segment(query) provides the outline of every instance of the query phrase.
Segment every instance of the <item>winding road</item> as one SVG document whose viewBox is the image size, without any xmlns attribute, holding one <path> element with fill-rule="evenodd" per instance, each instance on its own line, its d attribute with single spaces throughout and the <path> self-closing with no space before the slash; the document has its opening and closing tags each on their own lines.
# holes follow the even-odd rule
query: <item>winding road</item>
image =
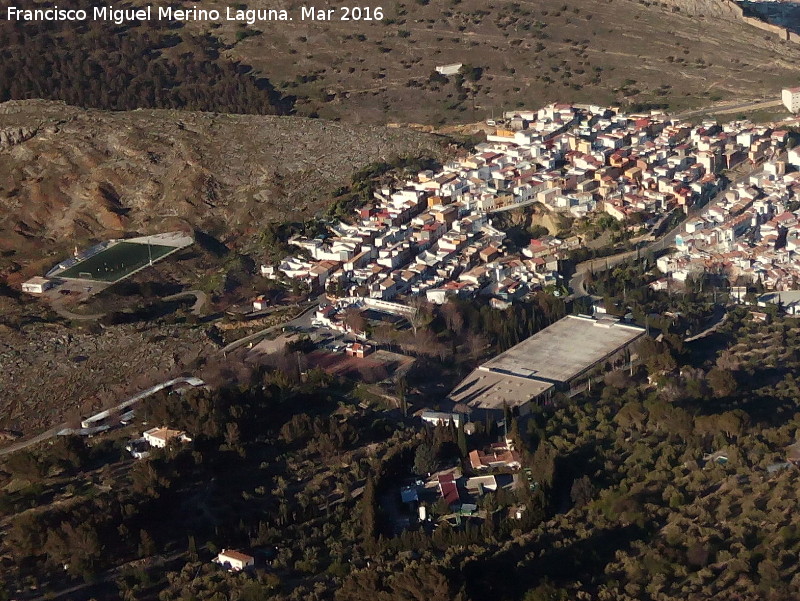
<svg viewBox="0 0 800 601">
<path fill-rule="evenodd" d="M 194 386 L 200 386 L 204 384 L 203 381 L 193 377 L 178 377 L 153 386 L 131 397 L 125 401 L 110 409 L 104 411 L 84 420 L 83 423 L 93 423 L 99 421 L 113 413 L 129 407 L 133 405 L 156 392 L 177 384 L 184 383 Z M 65 422 L 31 438 L 18 441 L 6 447 L 0 448 L 0 456 L 2 456 L 21 450 L 50 439 L 56 437 L 61 431 L 70 430 L 69 425 Z"/>
<path fill-rule="evenodd" d="M 280 323 L 263 329 L 250 335 L 246 336 L 231 343 L 221 349 L 222 354 L 226 354 L 251 342 L 258 340 L 279 329 L 289 326 L 306 326 L 310 325 L 310 320 L 306 319 L 317 309 L 321 297 L 317 297 L 311 301 L 310 306 L 305 309 L 298 315 L 289 321 Z"/>
<path fill-rule="evenodd" d="M 195 301 L 191 308 L 191 312 L 198 317 L 202 314 L 202 309 L 208 301 L 208 295 L 204 292 L 200 290 L 187 290 L 168 296 L 162 297 L 160 301 L 167 302 L 188 297 L 194 297 Z M 64 302 L 59 300 L 53 302 L 51 306 L 55 312 L 66 319 L 78 321 L 93 321 L 102 319 L 107 313 L 88 314 L 77 314 L 64 307 Z"/>
</svg>

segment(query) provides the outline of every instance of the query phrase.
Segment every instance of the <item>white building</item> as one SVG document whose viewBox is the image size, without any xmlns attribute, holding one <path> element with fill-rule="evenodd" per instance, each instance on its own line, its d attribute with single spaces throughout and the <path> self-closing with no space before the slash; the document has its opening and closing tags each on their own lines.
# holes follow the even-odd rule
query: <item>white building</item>
<svg viewBox="0 0 800 601">
<path fill-rule="evenodd" d="M 787 88 L 782 90 L 782 102 L 790 112 L 795 113 L 800 112 L 800 87 L 796 87 L 792 88 Z"/>
<path fill-rule="evenodd" d="M 786 291 L 772 292 L 760 295 L 757 299 L 758 307 L 766 307 L 770 305 L 778 305 L 787 315 L 796 315 L 800 314 L 800 291 L 796 290 L 788 290 Z"/>
<path fill-rule="evenodd" d="M 458 413 L 441 412 L 433 411 L 423 411 L 420 416 L 422 420 L 435 426 L 440 426 L 438 425 L 447 426 L 452 422 L 457 428 L 460 427 L 462 415 Z"/>
<path fill-rule="evenodd" d="M 254 565 L 254 557 L 234 550 L 229 550 L 223 549 L 213 561 L 217 563 L 231 571 L 241 571 Z"/>
<path fill-rule="evenodd" d="M 22 284 L 22 291 L 31 294 L 41 294 L 54 285 L 52 281 L 40 276 L 35 276 Z"/>
<path fill-rule="evenodd" d="M 446 76 L 457 75 L 461 69 L 463 65 L 462 63 L 453 63 L 455 64 L 441 65 L 435 67 L 436 72 Z"/>
<path fill-rule="evenodd" d="M 174 430 L 164 427 L 156 427 L 144 432 L 143 433 L 143 437 L 151 446 L 159 448 L 165 448 L 169 442 L 176 439 L 182 442 L 188 442 L 192 440 L 182 431 Z"/>
<path fill-rule="evenodd" d="M 788 151 L 787 158 L 787 162 L 791 165 L 799 169 L 800 169 L 800 146 L 797 146 Z"/>
</svg>

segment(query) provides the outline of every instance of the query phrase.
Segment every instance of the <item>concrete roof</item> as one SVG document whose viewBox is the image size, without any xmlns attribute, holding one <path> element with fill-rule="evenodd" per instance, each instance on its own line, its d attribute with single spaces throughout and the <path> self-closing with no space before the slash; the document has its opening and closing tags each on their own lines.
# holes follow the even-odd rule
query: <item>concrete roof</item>
<svg viewBox="0 0 800 601">
<path fill-rule="evenodd" d="M 46 284 L 50 282 L 50 280 L 44 277 L 40 276 L 33 276 L 28 280 L 23 283 L 28 284 L 42 284 L 40 285 Z"/>
<path fill-rule="evenodd" d="M 759 305 L 764 306 L 768 303 L 776 304 L 781 303 L 788 305 L 794 304 L 800 302 L 800 290 L 788 290 L 784 291 L 779 291 L 766 293 L 759 296 L 758 299 Z"/>
<path fill-rule="evenodd" d="M 502 409 L 504 404 L 511 408 L 518 407 L 554 387 L 554 384 L 534 379 L 517 377 L 485 371 L 478 367 L 450 393 L 449 399 L 455 403 L 463 403 L 474 409 Z"/>
<path fill-rule="evenodd" d="M 569 315 L 525 340 L 481 366 L 480 370 L 522 378 L 531 378 L 553 383 L 567 382 L 644 334 L 643 328 L 622 323 L 612 317 L 596 319 L 590 317 Z"/>
<path fill-rule="evenodd" d="M 521 406 L 546 392 L 553 390 L 557 384 L 566 383 L 644 334 L 645 329 L 625 324 L 612 317 L 594 318 L 570 315 L 532 336 L 477 368 L 452 391 L 448 398 L 455 403 L 463 403 L 473 409 L 500 409 L 505 405 L 512 408 Z"/>
</svg>

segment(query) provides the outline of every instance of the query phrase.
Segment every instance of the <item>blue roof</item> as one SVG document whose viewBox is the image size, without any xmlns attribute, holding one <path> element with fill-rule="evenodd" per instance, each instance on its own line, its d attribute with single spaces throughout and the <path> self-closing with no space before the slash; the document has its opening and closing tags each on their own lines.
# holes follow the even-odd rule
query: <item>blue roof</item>
<svg viewBox="0 0 800 601">
<path fill-rule="evenodd" d="M 404 503 L 408 503 L 415 502 L 419 500 L 417 491 L 416 487 L 406 487 L 401 490 L 401 498 Z"/>
</svg>

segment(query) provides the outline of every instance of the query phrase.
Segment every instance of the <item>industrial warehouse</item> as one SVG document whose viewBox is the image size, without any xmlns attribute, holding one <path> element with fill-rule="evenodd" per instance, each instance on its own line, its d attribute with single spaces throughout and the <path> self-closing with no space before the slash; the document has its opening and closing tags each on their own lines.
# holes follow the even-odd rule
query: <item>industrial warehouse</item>
<svg viewBox="0 0 800 601">
<path fill-rule="evenodd" d="M 592 369 L 604 362 L 612 364 L 625 362 L 630 356 L 629 348 L 646 333 L 643 328 L 628 324 L 610 316 L 598 318 L 570 315 L 537 333 L 477 368 L 451 392 L 448 399 L 470 412 L 480 410 L 503 411 L 505 406 L 524 415 L 530 410 L 530 405 L 546 399 L 558 391 L 568 392 L 584 382 Z"/>
</svg>

